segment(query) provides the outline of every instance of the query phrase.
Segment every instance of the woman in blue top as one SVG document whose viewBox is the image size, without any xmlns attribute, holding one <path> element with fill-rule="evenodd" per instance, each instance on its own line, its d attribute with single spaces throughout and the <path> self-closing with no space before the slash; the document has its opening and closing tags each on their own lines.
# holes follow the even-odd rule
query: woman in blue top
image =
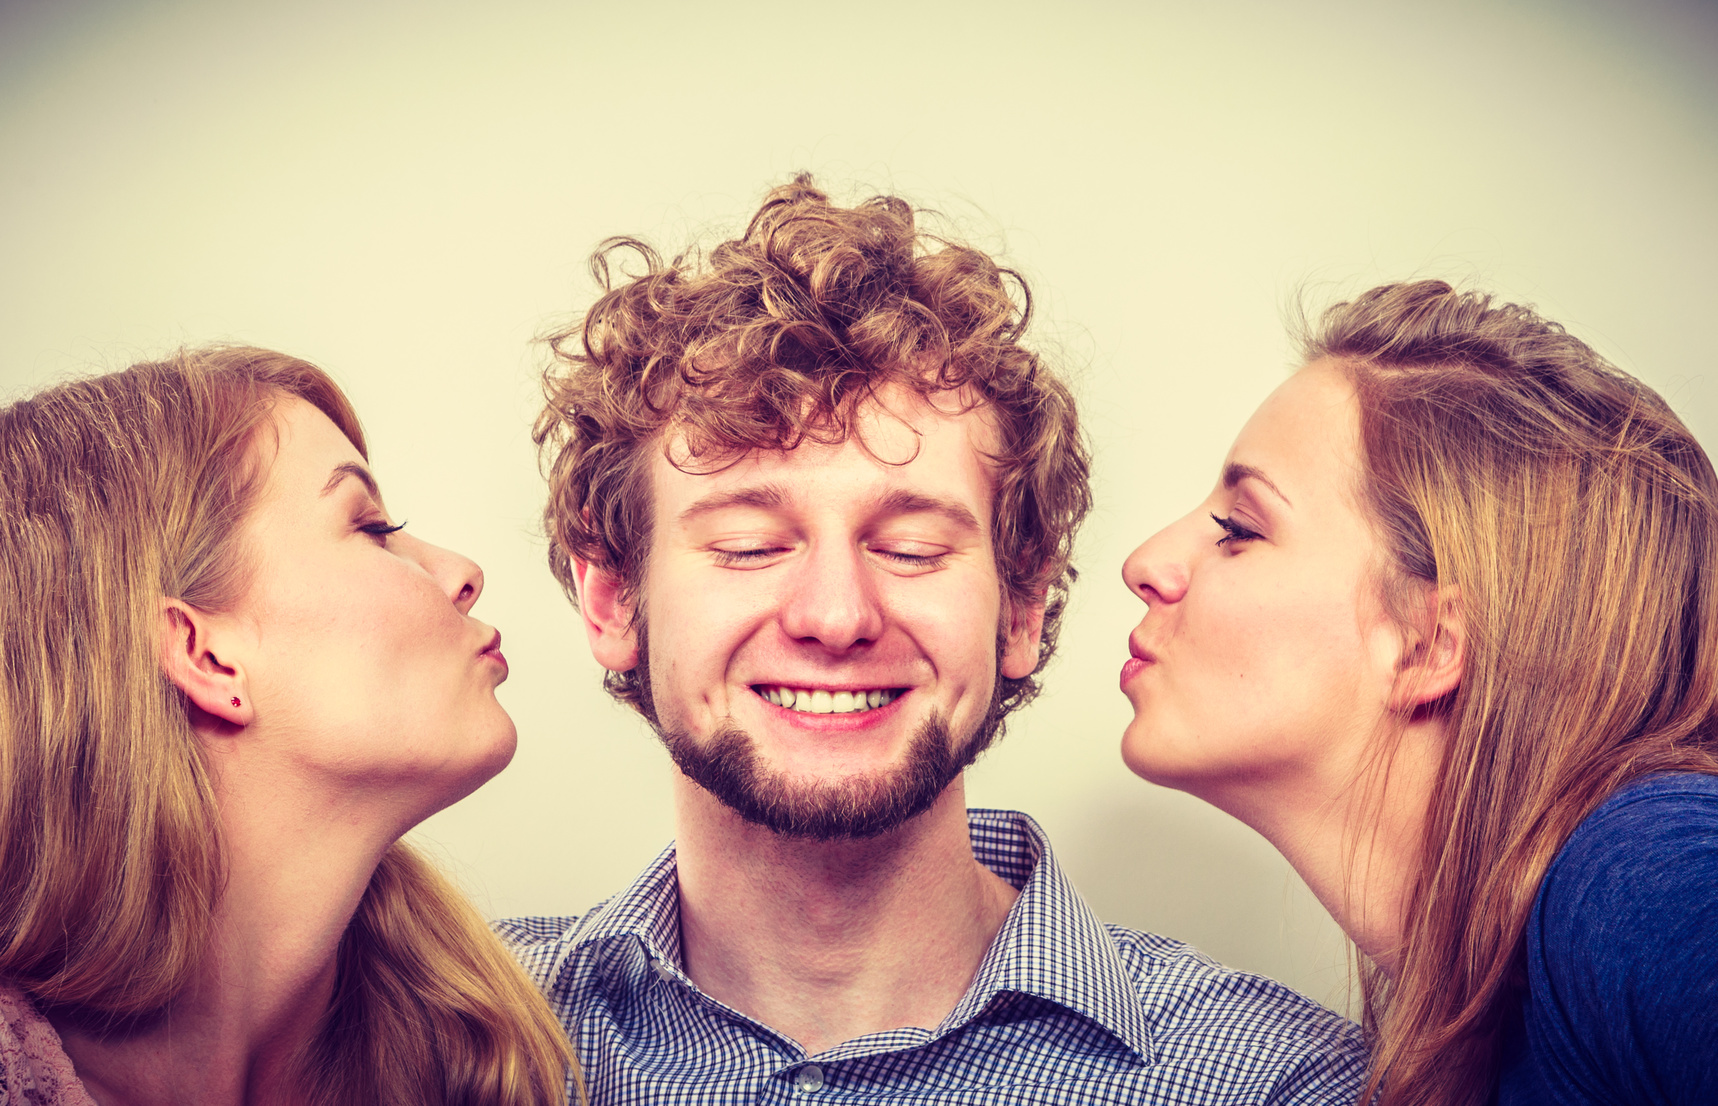
<svg viewBox="0 0 1718 1106">
<path fill-rule="evenodd" d="M 1381 1103 L 1718 1102 L 1718 664 L 1718 481 L 1702 448 L 1659 396 L 1529 309 L 1425 281 L 1381 287 L 1329 310 L 1302 341 L 1306 364 L 1266 401 L 1239 435 L 1206 502 L 1144 543 L 1124 564 L 1125 583 L 1147 604 L 1121 677 L 1136 714 L 1122 742 L 1125 761 L 1142 777 L 1201 796 L 1260 830 L 1286 855 L 1364 953 L 1363 992 Z"/>
</svg>

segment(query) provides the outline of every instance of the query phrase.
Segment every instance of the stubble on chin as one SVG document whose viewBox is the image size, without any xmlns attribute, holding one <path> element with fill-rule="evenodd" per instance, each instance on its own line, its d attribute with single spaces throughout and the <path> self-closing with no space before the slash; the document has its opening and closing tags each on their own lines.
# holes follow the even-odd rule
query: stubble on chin
<svg viewBox="0 0 1718 1106">
<path fill-rule="evenodd" d="M 934 709 L 916 731 L 900 766 L 885 771 L 826 780 L 801 780 L 766 767 L 751 735 L 727 720 L 706 740 L 663 724 L 653 702 L 646 629 L 639 611 L 637 637 L 640 661 L 631 675 L 643 690 L 644 716 L 683 774 L 747 821 L 788 837 L 817 841 L 872 838 L 884 834 L 929 809 L 950 783 L 1003 735 L 1007 711 L 1002 708 L 1000 672 L 1005 644 L 999 630 L 990 700 L 982 717 L 966 737 L 954 741 L 947 719 Z"/>
<path fill-rule="evenodd" d="M 952 739 L 948 722 L 935 711 L 918 728 L 900 765 L 882 772 L 806 781 L 765 766 L 751 735 L 729 722 L 709 738 L 700 740 L 680 730 L 657 731 L 675 764 L 690 779 L 749 822 L 786 836 L 816 841 L 871 838 L 887 832 L 929 809 L 951 782 L 997 739 L 1002 721 L 994 705 L 969 735 L 958 741 Z"/>
</svg>

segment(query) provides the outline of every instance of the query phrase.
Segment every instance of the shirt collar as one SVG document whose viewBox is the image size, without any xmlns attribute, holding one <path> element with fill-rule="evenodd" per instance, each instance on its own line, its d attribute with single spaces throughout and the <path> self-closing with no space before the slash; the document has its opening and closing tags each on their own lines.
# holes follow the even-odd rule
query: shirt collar
<svg viewBox="0 0 1718 1106">
<path fill-rule="evenodd" d="M 568 956 L 578 947 L 602 942 L 619 937 L 634 937 L 642 943 L 653 961 L 679 967 L 681 960 L 678 890 L 675 846 L 671 843 L 624 891 L 599 905 L 579 920 L 576 940 L 567 949 Z"/>
<path fill-rule="evenodd" d="M 937 1031 L 938 1036 L 967 1024 L 1008 993 L 1031 995 L 1053 1003 L 1098 1024 L 1146 1061 L 1151 1057 L 1149 1029 L 1137 988 L 1108 931 L 1061 871 L 1042 829 L 1027 815 L 1013 811 L 970 809 L 967 816 L 975 858 L 1021 892 L 965 994 Z M 671 844 L 627 889 L 580 919 L 578 936 L 569 949 L 629 936 L 641 942 L 652 959 L 679 972 L 681 957 L 675 846 Z"/>
<path fill-rule="evenodd" d="M 1061 870 L 1042 828 L 1029 816 L 1014 811 L 970 809 L 968 815 L 975 857 L 989 869 L 1021 890 L 1020 894 L 977 972 L 968 992 L 945 1020 L 943 1028 L 951 1029 L 980 1015 L 997 997 L 1011 992 L 1036 996 L 1083 1016 L 1112 1034 L 1145 1061 L 1151 1057 L 1149 1026 L 1136 983 L 1110 933 Z"/>
</svg>

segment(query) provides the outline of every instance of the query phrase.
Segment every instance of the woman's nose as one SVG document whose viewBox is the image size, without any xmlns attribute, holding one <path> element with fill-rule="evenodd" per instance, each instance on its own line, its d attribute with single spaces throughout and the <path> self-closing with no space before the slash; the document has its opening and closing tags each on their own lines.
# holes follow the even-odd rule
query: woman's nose
<svg viewBox="0 0 1718 1106">
<path fill-rule="evenodd" d="M 410 536 L 411 548 L 410 555 L 441 587 L 461 613 L 469 614 L 482 592 L 484 585 L 484 573 L 475 562 L 465 556 Z"/>
<path fill-rule="evenodd" d="M 1125 560 L 1122 569 L 1123 579 L 1129 589 L 1147 603 L 1159 602 L 1170 603 L 1178 602 L 1186 593 L 1189 578 L 1186 528 L 1187 518 L 1161 530 L 1139 546 Z"/>
</svg>

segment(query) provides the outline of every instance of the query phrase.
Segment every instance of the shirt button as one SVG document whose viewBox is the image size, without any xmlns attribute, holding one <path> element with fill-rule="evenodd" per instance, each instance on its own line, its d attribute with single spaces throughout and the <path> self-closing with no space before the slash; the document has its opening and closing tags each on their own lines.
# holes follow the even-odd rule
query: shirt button
<svg viewBox="0 0 1718 1106">
<path fill-rule="evenodd" d="M 794 1078 L 795 1089 L 800 1093 L 809 1093 L 814 1092 L 822 1088 L 824 1081 L 822 1069 L 817 1064 L 807 1064 L 797 1072 Z"/>
<path fill-rule="evenodd" d="M 676 982 L 676 976 L 673 968 L 667 963 L 663 961 L 659 961 L 654 964 L 654 970 L 659 979 L 665 982 Z"/>
</svg>

